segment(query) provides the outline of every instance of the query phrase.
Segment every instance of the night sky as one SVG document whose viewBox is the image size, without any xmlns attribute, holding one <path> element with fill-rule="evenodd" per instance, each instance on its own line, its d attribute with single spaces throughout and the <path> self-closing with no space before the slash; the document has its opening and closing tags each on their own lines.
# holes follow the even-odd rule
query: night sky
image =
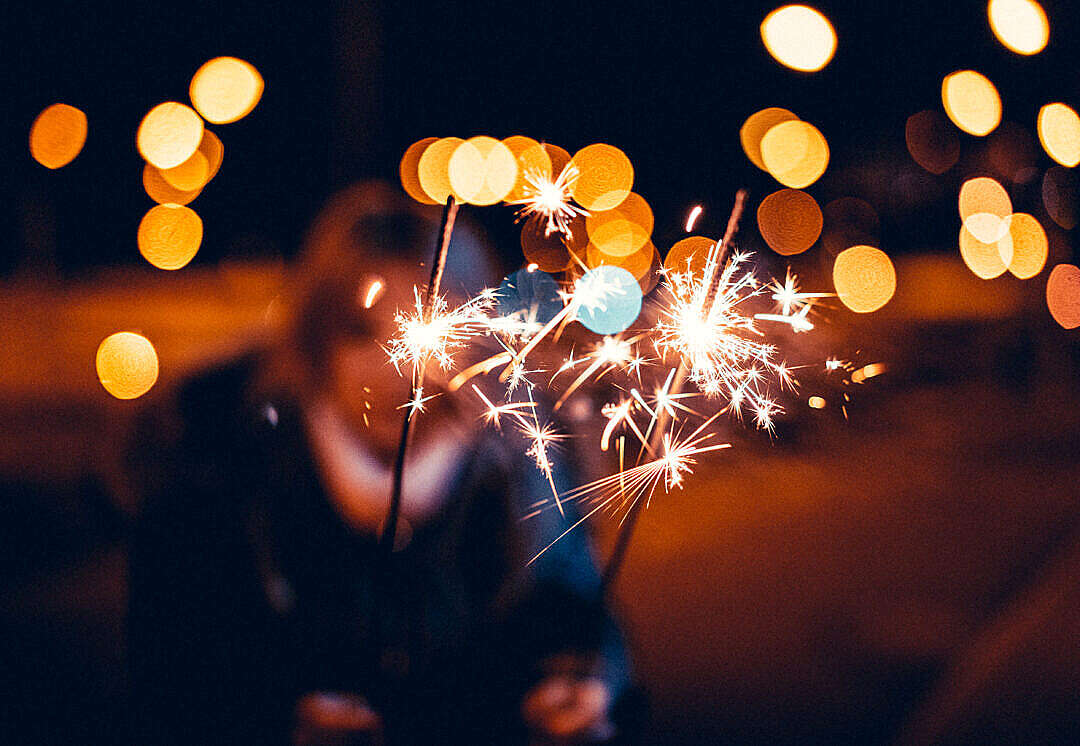
<svg viewBox="0 0 1080 746">
<path fill-rule="evenodd" d="M 836 28 L 840 46 L 825 70 L 807 75 L 783 68 L 766 53 L 758 24 L 778 3 L 689 3 L 674 1 L 654 4 L 429 3 L 177 3 L 78 10 L 71 4 L 25 4 L 7 11 L 4 47 L 11 90 L 5 98 L 3 150 L 8 197 L 0 214 L 4 244 L 0 273 L 10 275 L 23 265 L 54 268 L 72 279 L 103 265 L 140 263 L 135 240 L 137 223 L 152 203 L 143 190 L 134 133 L 145 111 L 165 100 L 186 101 L 191 74 L 210 57 L 231 54 L 253 62 L 267 83 L 256 111 L 238 123 L 213 127 L 226 145 L 222 171 L 192 205 L 205 221 L 205 239 L 196 263 L 297 252 L 305 227 L 330 192 L 354 179 L 371 176 L 395 179 L 401 153 L 412 141 L 428 135 L 524 134 L 574 150 L 596 141 L 621 147 L 636 165 L 636 188 L 655 208 L 657 246 L 666 250 L 691 204 L 706 205 L 701 231 L 720 233 L 735 189 L 749 187 L 752 205 L 779 186 L 742 155 L 737 130 L 748 115 L 767 106 L 787 107 L 823 131 L 833 152 L 828 172 L 809 190 L 821 205 L 847 194 L 869 200 L 882 219 L 880 246 L 890 253 L 954 249 L 959 224 L 954 199 L 962 179 L 980 172 L 983 141 L 963 134 L 961 162 L 938 178 L 914 165 L 904 146 L 904 121 L 921 109 L 940 109 L 941 77 L 957 69 L 975 68 L 995 82 L 1004 102 L 1004 118 L 1033 132 L 1038 107 L 1053 100 L 1080 106 L 1080 10 L 1063 0 L 1042 2 L 1051 23 L 1050 45 L 1030 59 L 1007 51 L 991 34 L 984 2 L 817 2 Z M 72 165 L 48 172 L 29 158 L 28 127 L 41 109 L 59 100 L 86 112 L 90 131 L 86 147 Z M 517 249 L 510 209 L 475 210 L 511 262 Z M 1013 187 L 1015 209 L 1039 212 L 1037 188 Z M 1068 234 L 1057 235 L 1058 253 L 1070 251 Z M 1038 168 L 1052 165 L 1039 149 Z"/>
</svg>

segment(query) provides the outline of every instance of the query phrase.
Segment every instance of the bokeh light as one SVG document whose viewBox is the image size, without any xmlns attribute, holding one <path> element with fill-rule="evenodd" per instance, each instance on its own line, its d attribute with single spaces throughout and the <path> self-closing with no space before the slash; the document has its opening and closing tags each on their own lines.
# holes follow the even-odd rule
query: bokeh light
<svg viewBox="0 0 1080 746">
<path fill-rule="evenodd" d="M 925 110 L 908 117 L 905 126 L 905 139 L 908 151 L 915 162 L 927 171 L 936 175 L 942 174 L 957 162 L 960 152 L 960 144 L 954 130 L 940 113 L 930 110 Z"/>
<path fill-rule="evenodd" d="M 195 199 L 202 192 L 202 187 L 191 191 L 182 191 L 175 188 L 164 179 L 159 169 L 150 164 L 144 164 L 142 179 L 144 188 L 147 194 L 151 199 L 159 204 L 169 204 L 186 205 Z"/>
<path fill-rule="evenodd" d="M 1066 329 L 1073 329 L 1080 326 L 1080 268 L 1071 264 L 1058 264 L 1051 271 L 1047 282 L 1046 295 L 1047 306 L 1051 315 L 1057 323 Z"/>
<path fill-rule="evenodd" d="M 188 192 L 200 189 L 208 182 L 210 175 L 210 166 L 205 155 L 197 150 L 192 156 L 183 163 L 170 169 L 165 169 L 160 171 L 162 178 L 177 190 Z"/>
<path fill-rule="evenodd" d="M 457 137 L 448 137 L 439 139 L 426 147 L 420 157 L 418 165 L 418 176 L 421 187 L 430 200 L 438 204 L 445 204 L 451 195 L 452 191 L 449 176 L 449 161 L 456 149 L 464 140 Z"/>
<path fill-rule="evenodd" d="M 32 157 L 39 163 L 49 169 L 57 169 L 66 165 L 76 158 L 84 146 L 88 132 L 88 123 L 86 115 L 76 107 L 61 103 L 57 103 L 49 106 L 40 113 L 31 126 L 29 137 L 29 147 Z"/>
<path fill-rule="evenodd" d="M 119 332 L 111 335 L 102 341 L 96 353 L 96 370 L 100 382 L 107 392 L 118 399 L 127 400 L 140 397 L 150 390 L 157 380 L 159 373 L 159 364 L 156 352 L 149 340 L 138 334 L 130 332 Z"/>
<path fill-rule="evenodd" d="M 974 238 L 984 243 L 994 243 L 1007 233 L 1008 227 L 1006 220 L 1013 212 L 1012 203 L 1007 191 L 994 179 L 987 177 L 977 177 L 965 181 L 961 188 L 958 201 L 959 213 L 965 227 Z"/>
<path fill-rule="evenodd" d="M 1037 120 L 1037 128 L 1040 141 L 1047 154 L 1059 164 L 1071 168 L 1080 164 L 1080 117 L 1075 110 L 1063 103 L 1050 103 L 1040 109 Z"/>
<path fill-rule="evenodd" d="M 1012 251 L 1012 256 L 1008 266 L 1009 272 L 1020 279 L 1028 279 L 1037 275 L 1045 265 L 1049 250 L 1047 236 L 1042 226 L 1034 216 L 1026 213 L 1015 213 L 1008 220 Z"/>
<path fill-rule="evenodd" d="M 175 167 L 183 163 L 195 153 L 203 137 L 204 127 L 203 121 L 197 113 L 188 106 L 175 102 L 166 102 L 156 106 L 145 115 L 137 131 L 137 147 L 144 160 L 163 170 Z"/>
<path fill-rule="evenodd" d="M 829 161 L 829 150 L 827 142 L 821 132 L 811 124 L 800 120 L 778 123 L 766 133 L 761 142 L 761 154 L 767 170 L 779 183 L 791 188 L 800 189 L 810 186 L 825 172 Z"/>
<path fill-rule="evenodd" d="M 768 170 L 761 155 L 761 142 L 767 132 L 773 127 L 783 122 L 798 120 L 797 116 L 789 110 L 777 107 L 771 107 L 759 111 L 749 116 L 740 129 L 739 135 L 741 144 L 744 152 L 754 165 L 764 171 Z"/>
<path fill-rule="evenodd" d="M 959 239 L 959 246 L 961 255 L 965 263 L 972 272 L 981 279 L 992 279 L 1001 275 L 1006 271 L 1013 258 L 1012 239 L 1007 229 L 1006 222 L 1006 232 L 1001 238 L 987 242 L 981 240 L 970 232 L 966 226 L 961 228 Z"/>
<path fill-rule="evenodd" d="M 1075 171 L 1058 166 L 1051 166 L 1044 175 L 1042 183 L 1042 197 L 1044 206 L 1053 221 L 1063 229 L 1070 230 L 1077 225 L 1077 205 L 1080 200 L 1080 185 Z"/>
<path fill-rule="evenodd" d="M 535 177 L 553 178 L 553 169 L 551 157 L 546 149 L 537 141 L 532 138 L 518 135 L 506 138 L 502 141 L 517 159 L 518 171 L 514 185 L 505 199 L 509 201 L 519 200 L 525 198 L 526 176 L 531 174 Z"/>
<path fill-rule="evenodd" d="M 195 73 L 190 83 L 189 94 L 195 109 L 209 122 L 219 124 L 235 122 L 250 113 L 259 102 L 264 88 L 263 78 L 253 65 L 243 60 L 232 57 L 218 57 L 203 64 Z"/>
<path fill-rule="evenodd" d="M 872 246 L 861 245 L 848 248 L 839 254 L 834 261 L 833 274 L 834 286 L 838 296 L 845 306 L 856 313 L 868 313 L 880 309 L 891 299 L 896 289 L 896 273 L 891 260 L 886 253 Z"/>
<path fill-rule="evenodd" d="M 421 185 L 419 177 L 419 164 L 422 156 L 427 147 L 439 139 L 435 137 L 427 137 L 413 143 L 405 151 L 399 165 L 399 175 L 402 186 L 406 193 L 415 200 L 424 204 L 436 204 L 435 200 L 428 196 Z"/>
<path fill-rule="evenodd" d="M 620 267 L 608 265 L 602 265 L 588 270 L 577 282 L 577 296 L 586 298 L 578 309 L 576 318 L 587 328 L 597 334 L 608 335 L 620 333 L 629 327 L 636 319 L 640 312 L 642 304 L 642 291 L 636 278 L 628 271 Z"/>
<path fill-rule="evenodd" d="M 612 256 L 628 256 L 636 252 L 650 240 L 650 234 L 640 226 L 625 219 L 620 218 L 603 223 L 589 234 L 590 241 L 603 253 Z"/>
<path fill-rule="evenodd" d="M 604 224 L 618 220 L 625 220 L 637 226 L 647 234 L 651 234 L 654 226 L 654 216 L 650 205 L 641 195 L 631 192 L 618 206 L 610 210 L 591 212 L 586 219 L 586 223 L 590 236 Z"/>
<path fill-rule="evenodd" d="M 138 245 L 140 253 L 149 263 L 158 268 L 168 270 L 177 270 L 188 264 L 198 251 L 203 235 L 203 224 L 198 215 L 190 208 L 174 204 L 159 204 L 149 210 L 144 216 L 138 228 Z"/>
<path fill-rule="evenodd" d="M 665 270 L 670 273 L 689 273 L 697 277 L 702 276 L 709 253 L 716 243 L 714 239 L 701 236 L 690 236 L 679 241 L 671 247 L 664 259 Z"/>
<path fill-rule="evenodd" d="M 467 203 L 484 206 L 496 204 L 504 199 L 514 186 L 518 175 L 518 162 L 511 150 L 499 140 L 486 136 L 477 136 L 463 142 L 455 149 L 448 164 L 448 172 L 452 191 Z"/>
<path fill-rule="evenodd" d="M 976 136 L 986 136 L 1000 124 L 1002 109 L 1001 100 L 996 88 L 990 80 L 983 75 L 973 70 L 962 70 L 950 74 L 944 78 L 942 85 L 942 100 L 945 111 L 952 122 L 963 131 Z"/>
<path fill-rule="evenodd" d="M 222 164 L 224 155 L 224 147 L 222 142 L 218 136 L 213 132 L 204 128 L 203 136 L 198 147 L 198 151 L 203 154 L 208 163 L 209 169 L 209 173 L 206 180 L 207 183 L 215 177 L 219 170 Z"/>
<path fill-rule="evenodd" d="M 803 72 L 813 72 L 821 69 L 831 60 L 837 45 L 836 34 L 829 20 L 818 10 L 804 5 L 787 5 L 772 11 L 761 24 L 761 35 L 768 52 L 784 66 Z"/>
<path fill-rule="evenodd" d="M 1022 55 L 1033 55 L 1043 50 L 1049 39 L 1049 25 L 1046 14 L 1040 4 L 1034 0 L 990 0 L 988 7 L 988 16 L 992 31 L 1001 43 L 1010 50 Z"/>
<path fill-rule="evenodd" d="M 759 206 L 757 212 L 758 227 L 762 237 L 769 246 L 779 254 L 787 256 L 807 251 L 817 240 L 821 233 L 823 225 L 823 216 L 820 208 L 814 198 L 805 192 L 793 189 L 782 189 L 766 197 Z"/>
<path fill-rule="evenodd" d="M 587 210 L 611 210 L 623 202 L 630 193 L 634 178 L 634 170 L 629 158 L 620 150 L 613 146 L 599 143 L 587 146 L 574 154 L 572 161 L 580 173 L 572 187 L 572 195 L 577 202 Z"/>
<path fill-rule="evenodd" d="M 811 396 L 807 399 L 807 403 L 809 407 L 816 409 L 824 409 L 827 403 L 823 397 L 814 395 L 816 396 Z"/>
</svg>

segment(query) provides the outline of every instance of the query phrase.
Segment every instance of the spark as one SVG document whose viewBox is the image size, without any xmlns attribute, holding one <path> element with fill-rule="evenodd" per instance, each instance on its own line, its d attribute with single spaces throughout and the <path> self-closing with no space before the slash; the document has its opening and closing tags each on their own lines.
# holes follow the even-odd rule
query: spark
<svg viewBox="0 0 1080 746">
<path fill-rule="evenodd" d="M 363 306 L 364 309 L 370 309 L 380 296 L 385 287 L 382 281 L 378 279 L 374 279 L 369 285 L 364 297 Z"/>
<path fill-rule="evenodd" d="M 525 173 L 521 198 L 508 203 L 521 206 L 516 213 L 518 221 L 534 217 L 545 222 L 545 237 L 559 231 L 568 241 L 573 237 L 569 223 L 577 216 L 589 216 L 588 212 L 571 201 L 573 188 L 579 175 L 579 171 L 575 163 L 570 161 L 554 179 L 549 173 L 531 169 Z"/>
<path fill-rule="evenodd" d="M 535 408 L 536 404 L 532 401 L 526 402 L 512 402 L 496 405 L 473 383 L 472 387 L 474 391 L 484 403 L 487 408 L 481 416 L 490 424 L 501 430 L 501 416 L 506 415 L 514 418 L 521 423 L 528 423 L 521 410 Z"/>
<path fill-rule="evenodd" d="M 566 438 L 551 423 L 539 424 L 534 405 L 530 412 L 532 416 L 531 421 L 524 417 L 519 417 L 519 428 L 530 441 L 530 445 L 525 454 L 533 458 L 537 467 L 545 476 L 551 489 L 555 503 L 561 515 L 565 516 L 563 505 L 553 479 L 552 466 L 548 453 L 548 447 Z M 532 395 L 530 390 L 529 399 L 532 404 Z"/>
<path fill-rule="evenodd" d="M 720 415 L 716 414 L 709 418 L 689 436 L 681 440 L 667 432 L 664 437 L 662 455 L 656 459 L 602 478 L 571 490 L 560 496 L 563 501 L 573 500 L 593 505 L 592 509 L 534 556 L 528 563 L 533 563 L 556 543 L 583 522 L 599 511 L 611 507 L 628 512 L 639 501 L 644 500 L 648 504 L 657 488 L 662 484 L 667 492 L 680 487 L 685 477 L 691 474 L 699 456 L 704 453 L 729 448 L 731 443 L 711 443 L 716 433 L 704 431 Z"/>
<path fill-rule="evenodd" d="M 413 392 L 413 396 L 411 400 L 405 404 L 399 406 L 398 409 L 408 409 L 408 415 L 411 419 L 415 414 L 426 412 L 425 403 L 437 397 L 437 393 L 424 397 L 422 386 L 415 386 Z"/>
<path fill-rule="evenodd" d="M 613 369 L 627 366 L 635 357 L 633 349 L 633 343 L 637 338 L 625 340 L 615 336 L 605 336 L 592 352 L 576 361 L 578 363 L 592 361 L 578 377 L 566 390 L 556 403 L 555 407 L 557 411 L 571 395 L 595 373 L 600 370 L 597 380 Z M 557 373 L 567 370 L 565 363 Z"/>
<path fill-rule="evenodd" d="M 499 366 L 507 363 L 513 358 L 512 353 L 505 351 L 477 363 L 463 370 L 455 376 L 449 383 L 448 388 L 451 392 L 456 391 L 463 385 L 477 375 L 485 374 Z"/>
<path fill-rule="evenodd" d="M 688 215 L 685 226 L 685 231 L 692 234 L 695 223 L 703 211 L 703 207 L 700 204 L 693 207 Z"/>
<path fill-rule="evenodd" d="M 655 344 L 662 357 L 668 352 L 676 353 L 687 367 L 689 379 L 708 397 L 726 397 L 729 411 L 740 418 L 744 407 L 750 407 L 760 428 L 770 429 L 773 416 L 783 410 L 771 397 L 770 384 L 775 379 L 782 387 L 787 376 L 784 364 L 776 360 L 777 347 L 763 341 L 763 333 L 756 327 L 754 317 L 743 312 L 743 303 L 763 293 L 764 288 L 744 265 L 749 255 L 736 253 L 722 269 L 718 265 L 719 244 L 709 253 L 703 273 L 667 271 L 667 295 L 657 323 Z"/>
<path fill-rule="evenodd" d="M 421 370 L 428 361 L 435 360 L 443 370 L 451 367 L 454 353 L 464 347 L 471 338 L 488 331 L 490 319 L 488 313 L 494 305 L 497 291 L 487 288 L 461 306 L 451 309 L 444 297 L 437 297 L 432 300 L 430 315 L 425 314 L 420 291 L 414 287 L 415 306 L 410 312 L 398 311 L 394 318 L 399 331 L 389 342 L 385 350 L 392 364 L 400 372 L 402 365 L 409 365 L 415 371 Z"/>
</svg>

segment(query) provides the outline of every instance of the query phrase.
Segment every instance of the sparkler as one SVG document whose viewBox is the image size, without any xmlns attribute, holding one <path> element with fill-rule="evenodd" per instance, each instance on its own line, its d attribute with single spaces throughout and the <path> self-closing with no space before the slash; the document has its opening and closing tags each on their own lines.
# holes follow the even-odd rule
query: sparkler
<svg viewBox="0 0 1080 746">
<path fill-rule="evenodd" d="M 409 406 L 405 413 L 393 470 L 390 502 L 382 534 L 379 541 L 379 552 L 386 561 L 392 552 L 398 519 L 401 506 L 403 477 L 406 454 L 412 430 L 413 415 L 417 408 Z M 432 270 L 426 294 L 424 317 L 430 320 L 438 298 L 444 269 L 458 209 L 457 201 L 452 196 L 447 199 L 442 215 L 432 266 Z M 425 364 L 422 359 L 413 366 L 410 401 L 423 403 L 423 385 L 425 374 Z"/>
<path fill-rule="evenodd" d="M 526 440 L 524 452 L 545 477 L 552 495 L 529 506 L 530 516 L 552 506 L 563 513 L 567 499 L 590 506 L 559 538 L 602 510 L 622 515 L 614 548 L 602 576 L 603 591 L 610 589 L 623 563 L 637 520 L 659 487 L 668 492 L 680 487 L 697 463 L 697 456 L 727 448 L 710 428 L 722 414 L 750 418 L 758 428 L 771 432 L 782 409 L 775 396 L 798 385 L 778 346 L 766 338 L 765 324 L 785 324 L 797 333 L 814 329 L 810 314 L 818 300 L 832 294 L 805 292 L 790 270 L 783 281 L 758 281 L 746 253 L 733 252 L 732 245 L 746 202 L 746 190 L 738 190 L 724 236 L 703 256 L 691 255 L 683 265 L 662 268 L 663 286 L 651 301 L 657 313 L 650 324 L 634 327 L 631 315 L 623 326 L 618 313 L 625 304 L 635 316 L 642 297 L 626 269 L 603 267 L 570 252 L 584 272 L 566 281 L 549 300 L 562 299 L 538 319 L 537 307 L 492 313 L 497 291 L 487 290 L 455 309 L 439 296 L 434 273 L 444 260 L 454 219 L 445 220 L 427 296 L 416 293 L 413 307 L 396 315 L 398 331 L 385 348 L 398 371 L 410 370 L 413 384 L 403 429 L 391 506 L 394 519 L 400 503 L 400 472 L 412 417 L 432 397 L 423 391 L 424 366 L 433 361 L 445 370 L 454 367 L 458 353 L 480 338 L 492 338 L 502 349 L 466 367 L 451 378 L 450 391 L 501 367 L 502 401 L 471 385 L 484 407 L 480 417 L 501 432 L 507 424 Z M 602 452 L 617 443 L 619 471 L 561 494 L 556 487 L 550 449 L 567 436 L 541 418 L 533 395 L 538 382 L 554 394 L 554 411 L 568 403 L 575 393 L 606 378 L 620 394 L 600 408 L 606 421 L 599 443 Z M 526 172 L 521 199 L 513 200 L 518 218 L 544 224 L 546 236 L 559 232 L 569 239 L 571 220 L 589 213 L 571 200 L 578 173 L 573 160 L 554 178 L 540 171 Z M 557 341 L 567 324 L 577 319 L 603 336 L 583 353 L 572 348 L 564 361 L 525 365 L 545 340 Z M 703 211 L 699 205 L 688 214 L 685 227 L 690 232 Z M 381 541 L 392 541 L 391 517 Z M 656 367 L 655 386 L 642 372 Z M 626 453 L 634 438 L 639 444 L 637 456 Z M 773 310 L 760 309 L 760 301 L 772 298 Z"/>
<path fill-rule="evenodd" d="M 743 212 L 747 194 L 746 190 L 740 189 L 736 194 L 734 205 L 723 237 L 710 254 L 704 274 L 708 279 L 709 287 L 704 300 L 709 302 L 716 296 L 723 274 L 716 274 L 717 265 L 723 267 Z M 621 523 L 612 553 L 602 574 L 601 587 L 604 594 L 611 588 L 623 564 L 643 503 L 639 500 L 634 500 Z M 689 371 L 689 366 L 685 357 L 681 357 L 675 372 L 669 377 L 670 385 L 664 386 L 671 395 L 679 394 Z M 660 424 L 653 433 L 653 443 L 662 439 L 669 416 L 668 409 L 658 409 L 651 425 L 655 423 Z M 720 414 L 718 413 L 705 422 L 710 423 Z"/>
</svg>

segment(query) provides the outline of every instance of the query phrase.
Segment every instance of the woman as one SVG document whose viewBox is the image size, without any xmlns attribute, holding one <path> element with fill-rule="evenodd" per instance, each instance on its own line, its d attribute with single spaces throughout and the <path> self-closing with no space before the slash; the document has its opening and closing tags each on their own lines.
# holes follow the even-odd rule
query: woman
<svg viewBox="0 0 1080 746">
<path fill-rule="evenodd" d="M 411 305 L 413 288 L 427 279 L 421 255 L 434 242 L 434 218 L 378 184 L 352 187 L 335 198 L 315 223 L 299 264 L 284 345 L 195 379 L 180 390 L 175 407 L 144 427 L 136 464 L 144 473 L 145 499 L 131 554 L 130 659 L 138 738 L 142 743 L 412 743 L 597 742 L 617 736 L 616 703 L 627 687 L 627 666 L 617 630 L 605 610 L 584 533 L 573 531 L 529 567 L 525 562 L 567 525 L 555 511 L 521 522 L 529 505 L 551 493 L 544 477 L 498 434 L 479 430 L 475 414 L 448 394 L 432 398 L 418 417 L 405 475 L 403 511 L 392 556 L 385 562 L 375 549 L 390 490 L 390 472 L 408 385 L 389 364 L 379 344 L 392 334 L 394 309 Z M 465 225 L 456 233 L 444 288 L 474 290 L 488 260 Z M 560 463 L 554 475 L 560 490 L 570 487 L 571 464 Z M 426 393 L 439 391 L 439 372 L 431 365 Z"/>
</svg>

